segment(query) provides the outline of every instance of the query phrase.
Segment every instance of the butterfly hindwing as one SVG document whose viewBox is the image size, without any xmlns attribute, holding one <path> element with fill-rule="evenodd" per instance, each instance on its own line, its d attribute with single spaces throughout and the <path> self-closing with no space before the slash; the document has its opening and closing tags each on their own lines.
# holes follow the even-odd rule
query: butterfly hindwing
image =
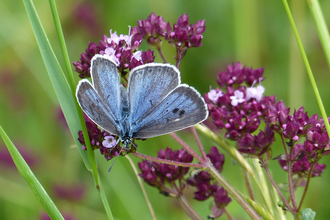
<svg viewBox="0 0 330 220">
<path fill-rule="evenodd" d="M 166 64 L 158 64 L 150 63 L 133 69 L 130 74 L 128 87 L 130 108 L 131 119 L 131 123 L 135 122 L 153 108 L 153 106 L 157 106 L 167 94 L 168 94 L 180 84 L 180 77 L 178 69 L 172 65 Z"/>
<path fill-rule="evenodd" d="M 157 136 L 180 130 L 194 125 L 203 121 L 208 117 L 208 112 L 207 107 L 205 103 L 199 93 L 193 88 L 185 84 L 181 84 L 168 94 L 157 106 L 153 106 L 146 114 L 141 117 L 134 123 L 132 125 L 133 138 L 148 138 Z"/>
<path fill-rule="evenodd" d="M 98 94 L 94 89 L 89 81 L 84 79 L 79 82 L 77 87 L 76 94 L 77 100 L 82 109 L 88 117 L 98 125 L 109 132 L 114 135 L 120 135 L 120 128 L 118 119 L 113 115 L 106 103 L 104 103 Z"/>
</svg>

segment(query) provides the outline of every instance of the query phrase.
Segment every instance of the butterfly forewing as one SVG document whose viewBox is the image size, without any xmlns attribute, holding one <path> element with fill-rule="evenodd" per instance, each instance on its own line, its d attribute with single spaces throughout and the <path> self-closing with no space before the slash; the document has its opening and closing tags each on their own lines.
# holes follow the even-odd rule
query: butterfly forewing
<svg viewBox="0 0 330 220">
<path fill-rule="evenodd" d="M 149 112 L 155 106 L 159 105 L 163 98 L 167 96 L 171 91 L 177 87 L 180 83 L 179 71 L 174 66 L 167 64 L 147 64 L 136 68 L 131 71 L 129 79 L 129 87 L 128 85 L 131 120 L 131 123 L 135 124 L 134 123 Z"/>
<path fill-rule="evenodd" d="M 120 86 L 120 77 L 115 63 L 108 58 L 99 55 L 95 55 L 92 60 L 91 65 L 91 75 L 94 88 L 103 102 L 107 104 L 108 109 L 110 110 L 112 115 L 114 116 L 116 120 L 121 120 L 121 113 L 122 109 L 121 109 Z"/>
<path fill-rule="evenodd" d="M 88 80 L 85 79 L 80 81 L 77 87 L 76 95 L 78 102 L 82 109 L 88 117 L 98 125 L 109 132 L 114 135 L 119 135 L 119 131 L 120 127 L 117 119 L 112 113 L 109 108 L 107 104 L 105 104 L 96 92 Z"/>
<path fill-rule="evenodd" d="M 177 87 L 166 96 L 157 106 L 153 106 L 146 114 L 141 117 L 134 123 L 132 125 L 133 138 L 148 138 L 157 136 L 180 130 L 194 125 L 203 121 L 207 118 L 208 114 L 207 106 L 202 98 L 198 92 L 194 89 L 188 85 L 182 84 Z"/>
</svg>

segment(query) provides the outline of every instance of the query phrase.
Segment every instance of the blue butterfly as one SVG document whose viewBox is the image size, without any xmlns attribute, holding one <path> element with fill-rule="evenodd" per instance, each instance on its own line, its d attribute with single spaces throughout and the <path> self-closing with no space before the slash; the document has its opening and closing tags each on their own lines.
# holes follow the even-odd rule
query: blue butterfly
<svg viewBox="0 0 330 220">
<path fill-rule="evenodd" d="M 120 76 L 118 72 L 116 64 L 109 58 L 101 55 L 95 55 L 91 62 L 91 76 L 93 85 L 86 79 L 81 80 L 77 86 L 76 95 L 78 102 L 82 109 L 89 118 L 99 126 L 113 135 L 119 136 L 119 139 L 127 149 L 132 139 L 144 139 L 162 135 L 192 126 L 205 120 L 208 116 L 208 109 L 203 99 L 195 89 L 185 84 L 180 84 L 180 72 L 175 66 L 168 64 L 151 63 L 142 65 L 135 68 L 130 72 L 127 90 L 120 82 Z"/>
</svg>

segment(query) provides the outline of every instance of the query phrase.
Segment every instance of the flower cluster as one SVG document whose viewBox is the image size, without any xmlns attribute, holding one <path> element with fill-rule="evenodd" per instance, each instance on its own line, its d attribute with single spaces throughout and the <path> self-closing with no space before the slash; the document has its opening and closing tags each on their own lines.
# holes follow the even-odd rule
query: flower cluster
<svg viewBox="0 0 330 220">
<path fill-rule="evenodd" d="M 313 163 L 315 163 L 314 169 L 312 172 L 312 176 L 319 176 L 325 168 L 325 165 L 317 163 L 322 157 L 330 153 L 330 144 L 328 135 L 326 131 L 323 119 L 318 119 L 318 115 L 316 114 L 308 118 L 307 112 L 304 112 L 304 108 L 302 107 L 294 111 L 293 115 L 290 115 L 290 108 L 286 108 L 283 100 L 273 105 L 270 104 L 265 115 L 265 121 L 273 130 L 289 140 L 287 146 L 292 147 L 292 158 L 289 154 L 285 159 L 279 158 L 279 163 L 284 170 L 287 170 L 287 161 L 293 161 L 292 172 L 301 176 L 305 176 L 310 170 Z"/>
<path fill-rule="evenodd" d="M 182 178 L 189 172 L 189 167 L 183 167 L 175 165 L 170 165 L 157 162 L 151 162 L 152 168 L 147 161 L 143 161 L 138 164 L 139 167 L 142 172 L 140 175 L 144 180 L 148 184 L 152 186 L 157 187 L 163 194 L 177 196 L 179 192 L 174 192 L 168 189 L 165 185 L 167 183 L 174 184 L 174 181 L 178 180 L 182 180 Z M 158 153 L 158 158 L 163 159 L 179 162 L 186 163 L 191 163 L 194 158 L 183 149 L 179 150 L 174 150 L 174 151 L 170 148 L 166 148 L 165 152 L 162 148 Z M 178 189 L 182 190 L 184 189 L 184 185 L 180 184 Z"/>
<path fill-rule="evenodd" d="M 105 131 L 101 131 L 95 123 L 88 117 L 84 114 L 84 117 L 91 145 L 93 150 L 98 149 L 99 149 L 101 153 L 107 160 L 111 160 L 114 157 L 118 156 L 121 150 L 121 148 L 119 144 L 117 144 L 117 140 L 112 135 Z M 86 150 L 85 140 L 84 139 L 83 133 L 81 130 L 78 132 L 79 138 L 78 136 L 78 141 L 83 145 L 81 149 Z"/>
<path fill-rule="evenodd" d="M 221 88 L 211 89 L 204 97 L 208 105 L 209 111 L 214 123 L 217 128 L 226 130 L 225 137 L 231 140 L 237 141 L 238 150 L 243 153 L 260 158 L 269 150 L 275 139 L 274 133 L 280 134 L 283 138 L 287 139 L 288 146 L 294 148 L 293 158 L 286 154 L 284 159 L 280 157 L 279 162 L 283 169 L 287 171 L 287 164 L 290 159 L 293 163 L 293 173 L 302 176 L 308 172 L 313 163 L 315 163 L 314 170 L 312 175 L 317 176 L 323 171 L 325 165 L 316 163 L 321 157 L 330 153 L 329 137 L 325 129 L 323 119 L 318 119 L 318 115 L 308 116 L 303 107 L 296 110 L 290 116 L 290 108 L 286 108 L 282 100 L 276 103 L 275 96 L 268 97 L 263 95 L 265 89 L 260 85 L 254 87 L 255 83 L 259 83 L 264 80 L 262 68 L 254 69 L 244 67 L 239 63 L 228 66 L 225 72 L 219 72 L 217 82 Z M 256 135 L 252 135 L 259 127 L 262 120 L 267 126 Z M 304 155 L 299 160 L 295 159 L 300 154 Z"/>
<path fill-rule="evenodd" d="M 161 44 L 164 39 L 171 45 L 176 48 L 177 55 L 176 58 L 177 62 L 181 60 L 184 56 L 187 50 L 192 47 L 198 47 L 202 46 L 201 40 L 202 40 L 205 29 L 205 20 L 200 20 L 193 24 L 189 24 L 189 20 L 186 13 L 179 17 L 176 24 L 175 22 L 172 28 L 169 22 L 165 22 L 163 17 L 157 16 L 153 13 L 146 19 L 140 20 L 138 22 L 138 30 L 149 45 L 154 47 L 158 50 L 160 50 Z"/>
<path fill-rule="evenodd" d="M 274 133 L 267 125 L 265 128 L 265 133 L 264 131 L 260 131 L 258 135 L 254 135 L 254 136 L 249 133 L 246 134 L 246 136 L 238 140 L 238 144 L 239 150 L 240 152 L 244 153 L 258 157 L 264 154 L 270 147 L 273 143 L 275 139 L 274 137 Z"/>
<path fill-rule="evenodd" d="M 255 69 L 244 67 L 243 68 L 240 62 L 232 65 L 228 66 L 227 71 L 219 73 L 217 82 L 221 88 L 211 89 L 210 92 L 204 95 L 204 99 L 206 100 L 210 114 L 217 128 L 222 129 L 222 128 L 226 129 L 225 137 L 232 140 L 237 140 L 244 137 L 248 134 L 250 134 L 257 130 L 261 121 L 265 114 L 268 102 L 273 103 L 275 102 L 275 96 L 267 97 L 268 96 L 262 97 L 265 89 L 260 85 L 254 87 L 253 85 L 258 82 L 259 83 L 264 79 L 263 74 L 263 68 Z"/>
<path fill-rule="evenodd" d="M 223 213 L 224 209 L 229 203 L 232 199 L 228 196 L 228 192 L 217 184 L 213 179 L 211 175 L 205 171 L 202 171 L 187 180 L 187 184 L 196 187 L 197 191 L 195 192 L 195 196 L 194 198 L 200 201 L 204 201 L 210 197 L 214 197 L 214 205 L 212 209 L 212 214 L 213 218 L 217 218 Z M 210 153 L 206 155 L 210 160 L 214 167 L 220 172 L 222 172 L 224 161 L 224 155 L 219 153 L 218 149 L 214 146 L 211 146 Z"/>
<path fill-rule="evenodd" d="M 116 32 L 112 33 L 110 29 L 110 37 L 104 34 L 98 45 L 92 42 L 90 42 L 87 49 L 81 55 L 80 61 L 73 63 L 75 70 L 79 73 L 81 78 L 90 77 L 90 69 L 92 57 L 97 54 L 104 54 L 109 56 L 117 64 L 119 72 L 124 76 L 127 72 L 124 70 L 128 68 L 130 70 L 137 66 L 147 63 L 154 62 L 155 57 L 153 51 L 149 50 L 144 52 L 138 50 L 141 44 L 143 39 L 145 39 L 149 45 L 160 51 L 161 44 L 164 39 L 169 42 L 172 46 L 176 48 L 177 56 L 177 62 L 181 61 L 188 49 L 192 47 L 198 47 L 202 46 L 201 40 L 202 40 L 205 29 L 205 20 L 200 20 L 193 24 L 189 24 L 187 13 L 178 18 L 177 23 L 173 24 L 173 29 L 169 22 L 165 22 L 163 17 L 152 14 L 147 19 L 139 20 L 137 22 L 137 26 L 130 28 L 128 35 L 120 35 L 118 36 Z"/>
<path fill-rule="evenodd" d="M 295 144 L 293 148 L 293 155 L 292 153 L 293 158 L 289 158 L 292 160 L 296 159 L 295 160 L 292 166 L 292 174 L 296 174 L 300 177 L 306 177 L 308 174 L 312 165 L 308 158 L 303 152 L 303 148 L 304 148 L 303 144 Z M 325 165 L 315 162 L 315 164 L 314 168 L 312 172 L 312 176 L 320 176 L 320 175 L 323 171 L 325 169 Z M 287 164 L 288 160 L 280 157 L 278 161 L 283 170 L 287 171 L 288 170 L 288 166 Z"/>
<path fill-rule="evenodd" d="M 133 27 L 135 28 L 130 28 L 128 35 L 119 35 L 119 37 L 115 31 L 113 34 L 111 29 L 110 32 L 110 37 L 104 34 L 101 40 L 100 40 L 98 45 L 94 43 L 90 42 L 87 49 L 81 55 L 80 62 L 74 62 L 75 70 L 80 73 L 79 77 L 83 78 L 90 77 L 90 72 L 91 60 L 94 55 L 99 54 L 103 54 L 109 56 L 115 63 L 120 73 L 124 75 L 128 72 L 124 70 L 128 68 L 130 70 L 137 66 L 147 63 L 153 62 L 155 58 L 153 51 L 149 50 L 145 52 L 139 51 L 137 50 L 142 42 L 142 35 L 137 32 L 137 27 Z"/>
</svg>

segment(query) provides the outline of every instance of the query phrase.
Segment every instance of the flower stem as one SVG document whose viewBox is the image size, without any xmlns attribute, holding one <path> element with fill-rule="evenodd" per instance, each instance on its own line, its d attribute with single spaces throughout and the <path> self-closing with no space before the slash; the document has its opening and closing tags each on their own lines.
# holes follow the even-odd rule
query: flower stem
<svg viewBox="0 0 330 220">
<path fill-rule="evenodd" d="M 160 47 L 158 48 L 158 52 L 164 63 L 167 63 L 166 59 L 163 54 Z"/>
<path fill-rule="evenodd" d="M 132 160 L 128 155 L 125 155 L 125 157 L 130 163 L 136 176 L 142 191 L 147 203 L 153 220 L 156 220 L 157 219 L 154 211 L 152 206 L 145 189 L 141 180 L 141 178 L 139 178 L 137 169 L 136 168 L 133 161 Z"/>
<path fill-rule="evenodd" d="M 205 160 L 207 161 L 208 159 L 208 157 L 207 157 L 203 147 L 200 140 L 197 132 L 195 128 L 196 127 L 191 127 L 192 130 L 197 143 L 204 159 Z"/>
<path fill-rule="evenodd" d="M 228 219 L 230 220 L 234 220 L 234 219 L 227 210 L 228 209 L 224 208 L 224 212 Z"/>
<path fill-rule="evenodd" d="M 249 194 L 251 199 L 254 200 L 255 200 L 254 194 L 253 191 L 249 177 L 247 172 L 245 171 L 247 170 L 242 169 L 243 174 L 245 183 L 246 183 L 246 188 L 247 186 L 248 192 Z"/>
<path fill-rule="evenodd" d="M 204 166 L 200 164 L 186 163 L 174 161 L 165 159 L 157 158 L 145 155 L 143 155 L 139 153 L 132 153 L 130 154 L 141 159 L 148 159 L 146 160 L 157 162 L 166 164 L 179 166 L 183 167 L 187 167 L 200 168 L 198 169 L 204 168 Z"/>
<path fill-rule="evenodd" d="M 257 213 L 251 206 L 241 195 L 233 186 L 229 184 L 225 178 L 213 167 L 211 163 L 207 163 L 206 166 L 207 171 L 220 183 L 222 187 L 228 191 L 228 192 L 240 205 L 250 216 L 252 219 L 259 220 L 261 219 L 259 215 Z"/>
<path fill-rule="evenodd" d="M 278 193 L 284 203 L 289 210 L 293 213 L 293 210 L 289 203 L 284 196 L 275 182 L 270 173 L 267 165 L 264 161 L 260 160 L 261 161 L 267 176 L 268 176 L 269 179 L 272 184 Z"/>
<path fill-rule="evenodd" d="M 205 160 L 202 158 L 194 151 L 181 139 L 174 133 L 169 133 L 169 135 L 177 141 L 185 150 L 200 162 L 203 164 L 204 162 L 205 164 Z"/>
<path fill-rule="evenodd" d="M 293 179 L 292 166 L 293 160 L 292 162 L 293 152 L 293 147 L 291 147 L 290 152 L 290 154 L 288 158 L 287 157 L 288 165 L 288 179 L 290 195 L 292 202 L 293 208 L 296 212 L 297 208 L 296 199 L 295 197 L 293 183 Z"/>
<path fill-rule="evenodd" d="M 298 213 L 301 208 L 303 202 L 305 198 L 309 185 L 312 175 L 316 162 L 315 162 L 313 163 L 312 164 L 309 171 L 307 180 L 306 185 L 304 190 L 303 195 L 298 208 L 297 211 Z"/>
<path fill-rule="evenodd" d="M 191 219 L 196 220 L 202 220 L 202 219 L 189 204 L 184 196 L 180 194 L 177 198 L 177 200 L 186 213 Z"/>
</svg>

